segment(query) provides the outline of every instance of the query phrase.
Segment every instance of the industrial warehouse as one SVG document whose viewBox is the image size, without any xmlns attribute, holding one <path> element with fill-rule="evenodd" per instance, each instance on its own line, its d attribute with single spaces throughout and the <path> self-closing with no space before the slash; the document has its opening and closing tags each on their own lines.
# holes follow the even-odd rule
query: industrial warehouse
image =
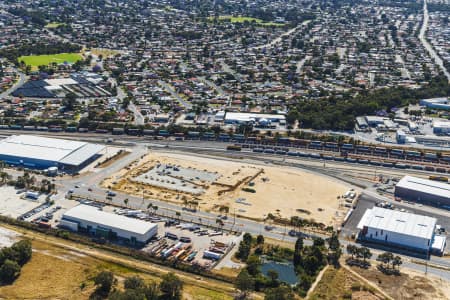
<svg viewBox="0 0 450 300">
<path fill-rule="evenodd" d="M 413 201 L 435 206 L 446 207 L 450 207 L 450 185 L 446 183 L 432 180 L 425 179 L 409 176 L 405 176 L 398 182 L 395 188 L 395 197 L 397 197 L 406 200 Z"/>
<path fill-rule="evenodd" d="M 156 224 L 115 214 L 102 211 L 95 207 L 81 204 L 65 212 L 60 222 L 59 226 L 76 231 L 84 232 L 95 236 L 112 240 L 119 239 L 123 239 L 133 245 L 144 245 L 153 237 L 157 234 L 158 225 Z"/>
<path fill-rule="evenodd" d="M 8 164 L 35 169 L 46 169 L 56 167 L 60 170 L 70 173 L 78 171 L 99 157 L 101 152 L 105 147 L 101 145 L 76 141 L 57 139 L 28 135 L 20 135 L 16 136 L 12 136 L 0 141 L 0 160 Z"/>
<path fill-rule="evenodd" d="M 357 227 L 360 231 L 358 238 L 363 241 L 367 241 L 396 247 L 421 253 L 432 253 L 440 254 L 444 251 L 446 239 L 435 235 L 436 225 L 436 218 L 404 212 L 376 207 L 366 210 Z"/>
</svg>

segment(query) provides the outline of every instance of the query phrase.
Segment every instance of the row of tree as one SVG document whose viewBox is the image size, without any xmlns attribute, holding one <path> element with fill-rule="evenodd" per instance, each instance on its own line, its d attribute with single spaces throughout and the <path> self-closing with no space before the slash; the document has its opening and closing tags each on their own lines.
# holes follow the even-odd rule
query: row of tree
<svg viewBox="0 0 450 300">
<path fill-rule="evenodd" d="M 385 252 L 379 255 L 378 254 L 377 261 L 378 261 L 382 262 L 378 266 L 379 270 L 386 274 L 393 274 L 398 275 L 400 274 L 399 267 L 402 263 L 402 259 L 399 255 L 394 256 L 394 254 L 390 252 Z"/>
<path fill-rule="evenodd" d="M 124 290 L 117 289 L 117 281 L 115 278 L 113 273 L 109 271 L 102 271 L 95 276 L 94 281 L 96 288 L 90 298 L 91 299 L 97 299 L 124 300 L 134 299 L 147 300 L 178 300 L 182 298 L 183 282 L 173 273 L 168 273 L 162 276 L 162 281 L 158 284 L 155 282 L 145 282 L 140 276 L 134 276 L 126 278 L 124 282 Z"/>
<path fill-rule="evenodd" d="M 357 265 L 364 268 L 369 268 L 370 264 L 367 260 L 371 258 L 372 254 L 369 248 L 365 247 L 359 247 L 355 245 L 349 244 L 348 244 L 346 250 L 347 248 L 347 253 L 351 255 L 351 259 L 347 259 L 347 264 L 352 265 Z"/>
<path fill-rule="evenodd" d="M 30 240 L 22 240 L 15 243 L 10 247 L 6 247 L 0 250 L 0 280 L 2 284 L 10 284 L 20 275 L 21 267 L 27 263 L 31 259 L 32 253 L 32 248 Z"/>
</svg>

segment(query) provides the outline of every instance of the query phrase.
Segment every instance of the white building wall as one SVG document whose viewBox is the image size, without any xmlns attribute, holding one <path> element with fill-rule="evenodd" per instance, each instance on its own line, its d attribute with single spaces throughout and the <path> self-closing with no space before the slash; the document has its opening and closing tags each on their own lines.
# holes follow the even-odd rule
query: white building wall
<svg viewBox="0 0 450 300">
<path fill-rule="evenodd" d="M 76 221 L 79 223 L 79 227 L 86 228 L 89 226 L 94 230 L 98 227 L 109 229 L 117 234 L 117 236 L 123 238 L 132 240 L 131 239 L 132 237 L 136 238 L 136 241 L 144 243 L 148 241 L 150 239 L 157 234 L 157 225 L 156 225 L 149 230 L 143 234 L 138 233 L 125 230 L 116 228 L 111 228 L 108 226 L 91 222 L 77 218 L 71 217 L 67 217 L 72 221 Z"/>
<path fill-rule="evenodd" d="M 411 247 L 425 250 L 429 249 L 431 243 L 428 239 L 407 235 L 402 234 L 394 232 L 386 231 L 381 232 L 380 230 L 372 228 L 368 228 L 366 236 L 368 238 L 378 240 L 381 242 L 390 243 L 394 243 L 398 245 L 403 245 L 407 247 Z"/>
</svg>

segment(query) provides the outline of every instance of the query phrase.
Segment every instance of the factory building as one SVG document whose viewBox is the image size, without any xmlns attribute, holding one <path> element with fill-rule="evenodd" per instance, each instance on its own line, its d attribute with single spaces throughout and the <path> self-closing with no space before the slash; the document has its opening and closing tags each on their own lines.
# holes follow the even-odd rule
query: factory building
<svg viewBox="0 0 450 300">
<path fill-rule="evenodd" d="M 285 115 L 281 114 L 270 114 L 248 113 L 226 112 L 224 119 L 224 124 L 257 124 L 261 126 L 267 126 L 273 123 L 278 123 L 282 125 L 286 124 Z M 218 119 L 218 117 L 215 118 Z"/>
<path fill-rule="evenodd" d="M 413 201 L 422 203 L 434 206 L 439 206 L 450 207 L 450 185 L 446 183 L 425 179 L 409 176 L 405 176 L 398 182 L 395 188 L 395 196 L 405 200 Z"/>
<path fill-rule="evenodd" d="M 448 98 L 432 98 L 430 99 L 426 99 L 420 100 L 419 104 L 422 106 L 424 106 L 431 109 L 437 109 L 450 110 L 450 102 Z"/>
<path fill-rule="evenodd" d="M 157 234 L 157 224 L 102 211 L 95 207 L 81 204 L 71 209 L 64 213 L 59 225 L 60 227 L 67 228 L 73 231 L 78 231 L 101 238 L 112 240 L 122 239 L 133 245 L 141 245 L 145 244 L 153 237 Z"/>
<path fill-rule="evenodd" d="M 367 209 L 360 221 L 357 227 L 360 230 L 358 240 L 371 242 L 408 250 L 425 254 L 442 251 L 445 247 L 445 240 L 438 237 L 435 239 L 436 219 L 431 217 L 377 207 L 371 209 Z"/>
<path fill-rule="evenodd" d="M 69 140 L 49 138 L 39 136 L 27 135 L 14 135 L 0 141 L 0 160 L 8 164 L 34 169 L 53 169 L 56 167 L 60 170 L 70 173 L 77 172 L 100 156 L 100 152 L 105 148 L 101 145 Z"/>
<path fill-rule="evenodd" d="M 444 121 L 434 121 L 432 125 L 434 134 L 446 134 L 450 133 L 450 122 Z"/>
</svg>

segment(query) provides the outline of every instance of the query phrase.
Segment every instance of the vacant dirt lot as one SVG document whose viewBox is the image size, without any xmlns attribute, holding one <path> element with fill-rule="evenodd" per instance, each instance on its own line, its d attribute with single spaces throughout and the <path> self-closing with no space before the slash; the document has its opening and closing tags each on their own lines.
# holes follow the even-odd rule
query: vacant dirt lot
<svg viewBox="0 0 450 300">
<path fill-rule="evenodd" d="M 352 269 L 364 277 L 378 286 L 394 299 L 412 300 L 419 299 L 426 300 L 449 299 L 450 291 L 450 283 L 446 281 L 443 281 L 436 277 L 431 275 L 425 277 L 424 274 L 405 269 L 406 268 L 401 269 L 401 276 L 389 276 L 382 273 L 374 267 L 367 270 L 356 267 L 352 267 Z"/>
<path fill-rule="evenodd" d="M 338 196 L 342 196 L 349 189 L 345 185 L 328 178 L 294 168 L 254 165 L 232 161 L 171 153 L 150 153 L 137 163 L 113 175 L 103 182 L 103 186 L 108 187 L 131 194 L 188 205 L 193 201 L 199 204 L 201 210 L 213 210 L 218 211 L 220 207 L 229 207 L 229 213 L 234 213 L 247 217 L 261 219 L 270 213 L 286 217 L 297 215 L 331 225 L 343 218 L 347 210 L 339 205 Z M 161 184 L 155 185 L 141 183 L 136 180 L 162 164 L 176 166 L 181 169 L 189 169 L 211 173 L 218 174 L 218 178 L 211 183 L 200 178 L 181 178 L 186 186 L 196 185 L 202 192 L 195 194 L 181 191 L 179 175 L 183 172 L 173 172 L 169 175 L 175 179 L 169 181 L 165 175 L 162 179 L 166 189 Z M 155 180 L 155 176 L 149 175 L 148 179 Z"/>
<path fill-rule="evenodd" d="M 325 272 L 315 288 L 311 293 L 309 299 L 314 300 L 325 299 L 330 300 L 337 299 L 344 299 L 348 297 L 347 299 L 374 300 L 380 300 L 384 298 L 375 290 L 361 282 L 352 274 L 344 268 L 336 269 L 330 266 Z"/>
</svg>

